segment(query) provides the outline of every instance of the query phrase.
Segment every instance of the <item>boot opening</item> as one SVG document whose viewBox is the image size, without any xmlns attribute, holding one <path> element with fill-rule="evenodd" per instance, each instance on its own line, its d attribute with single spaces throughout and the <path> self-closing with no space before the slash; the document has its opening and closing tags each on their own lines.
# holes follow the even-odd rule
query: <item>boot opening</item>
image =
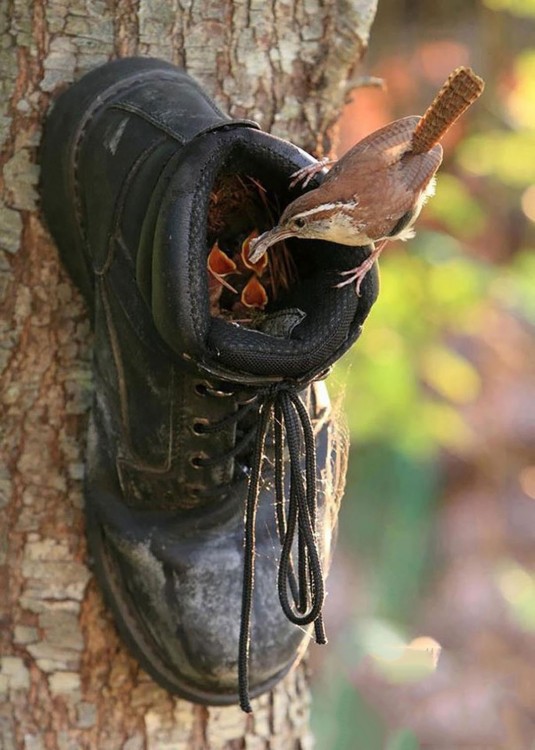
<svg viewBox="0 0 535 750">
<path fill-rule="evenodd" d="M 235 130 L 219 134 L 218 149 L 192 176 L 198 188 L 191 208 L 189 243 L 198 242 L 199 252 L 192 255 L 185 299 L 203 300 L 196 310 L 196 336 L 206 331 L 204 343 L 217 363 L 245 373 L 270 377 L 302 377 L 304 373 L 324 370 L 335 354 L 356 339 L 377 292 L 375 273 L 368 274 L 359 298 L 352 287 L 336 288 L 342 271 L 352 268 L 369 254 L 369 247 L 352 247 L 324 241 L 292 238 L 268 248 L 266 267 L 258 270 L 245 265 L 243 247 L 253 232 L 262 233 L 276 226 L 284 210 L 302 191 L 301 185 L 291 190 L 292 174 L 307 162 L 294 146 L 256 131 Z M 306 189 L 313 190 L 319 184 L 315 178 Z"/>
<path fill-rule="evenodd" d="M 235 322 L 251 328 L 258 328 L 264 316 L 278 307 L 281 299 L 299 284 L 300 277 L 308 272 L 305 266 L 299 267 L 286 242 L 276 243 L 259 262 L 252 264 L 248 259 L 250 240 L 275 225 L 283 209 L 280 193 L 268 187 L 265 180 L 255 175 L 244 172 L 220 173 L 213 186 L 210 196 L 207 233 L 208 242 L 207 269 L 211 316 Z"/>
<path fill-rule="evenodd" d="M 340 279 L 339 272 L 351 267 L 355 256 L 355 249 L 329 242 L 291 238 L 272 245 L 257 264 L 248 262 L 249 241 L 275 226 L 284 210 L 300 193 L 300 187 L 290 188 L 291 176 L 295 166 L 249 148 L 246 159 L 240 149 L 232 148 L 214 176 L 208 204 L 206 266 L 211 316 L 252 329 L 262 329 L 265 316 L 289 308 L 300 308 L 310 315 L 310 300 L 318 296 L 323 299 L 327 288 L 331 290 Z M 312 189 L 318 184 L 314 179 L 308 189 Z"/>
</svg>

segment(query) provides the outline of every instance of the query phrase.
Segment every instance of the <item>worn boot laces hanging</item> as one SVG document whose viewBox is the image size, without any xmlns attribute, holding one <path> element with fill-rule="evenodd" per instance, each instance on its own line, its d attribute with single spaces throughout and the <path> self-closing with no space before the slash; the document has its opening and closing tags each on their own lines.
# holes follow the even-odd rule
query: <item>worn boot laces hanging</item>
<svg viewBox="0 0 535 750">
<path fill-rule="evenodd" d="M 250 632 L 253 602 L 256 513 L 266 438 L 271 425 L 273 430 L 275 497 L 275 509 L 281 549 L 278 577 L 278 589 L 281 606 L 287 618 L 298 626 L 304 626 L 314 623 L 316 643 L 327 643 L 321 614 L 324 598 L 324 583 L 316 536 L 317 499 L 316 494 L 316 458 L 314 434 L 309 414 L 293 384 L 282 383 L 257 392 L 253 397 L 239 404 L 238 410 L 218 422 L 203 426 L 202 432 L 214 432 L 239 421 L 260 403 L 256 429 L 247 432 L 234 448 L 223 455 L 199 458 L 199 465 L 207 466 L 244 452 L 255 438 L 245 513 L 243 585 L 238 667 L 240 707 L 247 712 L 251 712 L 249 693 Z M 285 444 L 288 448 L 289 480 L 289 496 L 286 508 L 284 485 L 284 456 Z M 292 549 L 297 546 L 297 574 L 292 559 Z M 304 479 L 300 457 L 304 455 Z"/>
<path fill-rule="evenodd" d="M 246 712 L 252 711 L 249 696 L 249 650 L 254 581 L 255 531 L 256 512 L 266 436 L 273 416 L 275 472 L 275 504 L 279 535 L 282 547 L 279 566 L 278 587 L 280 602 L 286 617 L 296 625 L 304 626 L 314 622 L 316 642 L 326 643 L 321 611 L 324 598 L 324 584 L 320 558 L 315 534 L 316 516 L 316 470 L 315 441 L 309 414 L 294 387 L 285 384 L 275 386 L 264 395 L 259 414 L 246 508 L 242 606 L 239 651 L 239 684 L 240 706 Z M 290 477 L 288 507 L 286 511 L 284 492 L 284 432 L 288 448 Z M 297 532 L 297 577 L 293 569 L 292 557 L 296 528 Z M 301 467 L 301 435 L 304 443 L 305 485 Z"/>
</svg>

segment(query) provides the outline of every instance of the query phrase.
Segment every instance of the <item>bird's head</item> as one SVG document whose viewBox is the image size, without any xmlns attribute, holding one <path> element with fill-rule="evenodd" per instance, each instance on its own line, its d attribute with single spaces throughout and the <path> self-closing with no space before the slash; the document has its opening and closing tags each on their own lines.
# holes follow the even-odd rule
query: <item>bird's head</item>
<svg viewBox="0 0 535 750">
<path fill-rule="evenodd" d="M 287 206 L 276 226 L 258 237 L 251 245 L 250 261 L 255 262 L 262 257 L 269 247 L 280 241 L 293 237 L 304 239 L 319 239 L 347 245 L 362 245 L 369 244 L 370 240 L 363 231 L 365 227 L 359 220 L 357 209 L 359 202 L 355 199 L 344 201 L 330 199 L 320 187 L 300 196 Z"/>
</svg>

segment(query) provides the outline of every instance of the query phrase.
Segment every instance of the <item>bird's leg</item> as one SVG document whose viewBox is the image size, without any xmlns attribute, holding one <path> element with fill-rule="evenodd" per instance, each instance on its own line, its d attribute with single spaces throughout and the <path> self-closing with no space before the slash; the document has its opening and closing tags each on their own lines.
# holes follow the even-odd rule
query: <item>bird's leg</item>
<svg viewBox="0 0 535 750">
<path fill-rule="evenodd" d="M 380 243 L 364 261 L 358 266 L 352 269 L 340 272 L 340 275 L 349 277 L 335 286 L 336 288 L 340 288 L 356 281 L 356 285 L 355 289 L 357 296 L 360 296 L 360 288 L 363 280 L 378 258 L 386 244 L 388 240 L 385 240 Z"/>
<path fill-rule="evenodd" d="M 302 168 L 293 173 L 291 176 L 290 188 L 294 188 L 299 182 L 302 182 L 302 187 L 305 188 L 313 177 L 317 174 L 322 171 L 324 167 L 336 163 L 336 160 L 324 158 L 315 163 Z"/>
</svg>

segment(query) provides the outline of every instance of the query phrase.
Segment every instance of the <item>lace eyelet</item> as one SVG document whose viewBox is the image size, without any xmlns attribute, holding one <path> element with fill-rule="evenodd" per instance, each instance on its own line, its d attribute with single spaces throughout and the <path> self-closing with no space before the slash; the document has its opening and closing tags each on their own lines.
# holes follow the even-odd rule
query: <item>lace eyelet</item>
<svg viewBox="0 0 535 750">
<path fill-rule="evenodd" d="M 201 397 L 210 396 L 218 398 L 223 398 L 234 397 L 235 395 L 234 391 L 225 391 L 213 386 L 209 381 L 199 381 L 194 386 L 194 390 L 196 394 Z"/>
<path fill-rule="evenodd" d="M 201 397 L 204 397 L 208 395 L 208 387 L 206 383 L 204 382 L 199 382 L 195 384 L 194 388 L 195 394 Z"/>
<path fill-rule="evenodd" d="M 208 430 L 206 429 L 209 424 L 209 420 L 204 418 L 195 418 L 190 426 L 192 433 L 196 436 L 203 436 L 207 434 Z"/>
<path fill-rule="evenodd" d="M 202 492 L 202 488 L 200 486 L 194 485 L 188 485 L 190 486 L 186 486 L 186 491 L 189 497 L 196 499 L 200 497 Z"/>
<path fill-rule="evenodd" d="M 219 398 L 227 398 L 232 397 L 235 395 L 233 391 L 225 391 L 215 388 L 208 386 L 207 390 L 207 394 Z"/>
<path fill-rule="evenodd" d="M 243 399 L 239 399 L 239 401 L 237 401 L 237 406 L 241 407 L 246 406 L 253 402 L 258 400 L 258 394 L 254 393 L 254 394 L 248 397 L 244 397 Z"/>
<path fill-rule="evenodd" d="M 194 453 L 189 455 L 188 460 L 191 467 L 195 469 L 199 469 L 204 468 L 204 462 L 207 458 L 206 454 L 202 453 Z"/>
</svg>

